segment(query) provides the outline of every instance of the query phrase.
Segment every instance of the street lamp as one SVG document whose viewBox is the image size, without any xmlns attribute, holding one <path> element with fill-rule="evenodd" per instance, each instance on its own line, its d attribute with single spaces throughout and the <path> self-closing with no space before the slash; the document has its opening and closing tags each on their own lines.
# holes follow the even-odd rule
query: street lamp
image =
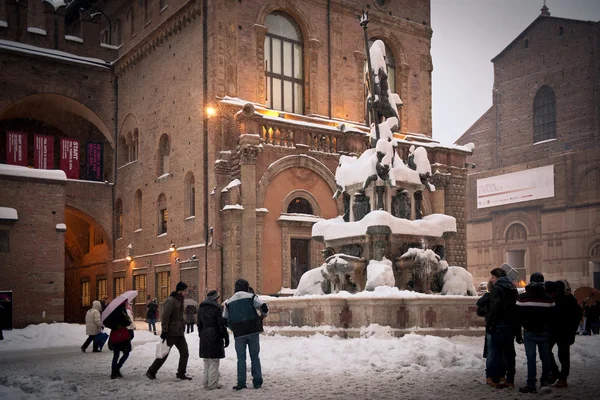
<svg viewBox="0 0 600 400">
<path fill-rule="evenodd" d="M 171 244 L 169 248 L 169 251 L 174 252 L 177 248 L 177 246 L 172 243 Z"/>
</svg>

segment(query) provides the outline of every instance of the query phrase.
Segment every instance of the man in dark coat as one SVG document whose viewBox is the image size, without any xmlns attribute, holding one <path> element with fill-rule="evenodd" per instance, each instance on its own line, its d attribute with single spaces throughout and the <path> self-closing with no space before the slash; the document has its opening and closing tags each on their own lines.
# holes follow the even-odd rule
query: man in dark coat
<svg viewBox="0 0 600 400">
<path fill-rule="evenodd" d="M 566 293 L 566 287 L 563 281 L 546 282 L 546 290 L 553 298 L 555 302 L 555 317 L 550 325 L 550 339 L 549 344 L 551 368 L 553 380 L 557 379 L 559 380 L 553 387 L 562 388 L 568 387 L 567 380 L 570 370 L 570 346 L 574 343 L 576 334 L 582 315 L 582 310 L 574 296 Z M 559 361 L 561 365 L 561 369 L 559 369 L 552 352 L 553 346 L 557 344 Z"/>
<path fill-rule="evenodd" d="M 261 387 L 263 383 L 262 373 L 259 355 L 260 348 L 259 339 L 259 333 L 262 332 L 262 321 L 261 317 L 265 317 L 268 313 L 268 306 L 255 295 L 249 292 L 249 283 L 243 279 L 238 279 L 235 283 L 235 293 L 231 298 L 227 300 L 225 309 L 223 313 L 223 317 L 234 334 L 235 346 L 237 357 L 237 385 L 232 388 L 236 390 L 246 389 L 246 345 L 250 353 L 251 363 L 251 372 L 253 379 L 253 386 L 257 389 Z"/>
<path fill-rule="evenodd" d="M 198 314 L 198 332 L 200 340 L 199 347 L 199 356 L 204 359 L 204 364 L 203 387 L 207 389 L 218 389 L 222 387 L 219 383 L 219 367 L 220 359 L 225 358 L 225 352 L 224 348 L 229 345 L 229 336 L 222 316 L 223 310 L 217 301 L 220 295 L 216 290 L 212 290 L 207 293 L 206 299 L 200 304 Z"/>
<path fill-rule="evenodd" d="M 178 370 L 176 377 L 182 380 L 191 380 L 192 378 L 186 375 L 187 364 L 189 356 L 187 343 L 185 339 L 184 332 L 185 321 L 184 320 L 184 299 L 187 294 L 188 285 L 184 282 L 180 282 L 176 285 L 176 289 L 167 299 L 163 305 L 162 318 L 161 317 L 162 330 L 160 338 L 166 341 L 170 349 L 174 344 L 180 352 L 180 356 Z M 156 379 L 156 374 L 168 357 L 169 353 L 163 358 L 156 358 L 146 373 L 146 376 L 151 380 Z"/>
<path fill-rule="evenodd" d="M 147 304 L 147 320 L 149 328 L 149 331 L 153 332 L 155 336 L 156 334 L 156 321 L 157 317 L 158 307 L 157 299 L 155 298 Z"/>
<path fill-rule="evenodd" d="M 493 387 L 514 387 L 515 365 L 515 354 L 514 342 L 518 324 L 515 317 L 515 305 L 518 294 L 515 286 L 502 268 L 496 268 L 489 272 L 492 285 L 489 300 L 489 310 L 486 317 L 486 337 L 488 345 L 489 366 L 488 371 L 491 380 L 487 382 Z M 521 337 L 517 336 L 517 342 Z"/>
<path fill-rule="evenodd" d="M 549 386 L 550 380 L 551 367 L 549 341 L 549 329 L 551 322 L 554 318 L 554 301 L 550 295 L 546 293 L 543 274 L 535 271 L 530 278 L 530 282 L 526 287 L 524 293 L 520 294 L 516 304 L 519 324 L 524 330 L 523 336 L 527 361 L 527 377 L 526 386 L 518 390 L 523 393 L 536 393 L 536 348 L 539 350 L 542 367 L 542 375 L 540 379 L 540 387 Z"/>
</svg>

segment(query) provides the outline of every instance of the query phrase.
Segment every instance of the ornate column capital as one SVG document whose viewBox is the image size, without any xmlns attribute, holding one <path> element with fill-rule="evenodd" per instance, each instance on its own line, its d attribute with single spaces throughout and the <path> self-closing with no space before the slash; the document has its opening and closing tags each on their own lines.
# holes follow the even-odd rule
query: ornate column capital
<svg viewBox="0 0 600 400">
<path fill-rule="evenodd" d="M 258 155 L 262 149 L 260 146 L 262 140 L 259 135 L 249 134 L 245 134 L 240 136 L 240 143 L 238 151 L 240 155 L 240 160 L 242 164 L 255 164 L 257 159 Z"/>
<path fill-rule="evenodd" d="M 431 177 L 431 179 L 436 188 L 445 188 L 445 187 L 450 181 L 450 174 L 434 173 Z"/>
</svg>

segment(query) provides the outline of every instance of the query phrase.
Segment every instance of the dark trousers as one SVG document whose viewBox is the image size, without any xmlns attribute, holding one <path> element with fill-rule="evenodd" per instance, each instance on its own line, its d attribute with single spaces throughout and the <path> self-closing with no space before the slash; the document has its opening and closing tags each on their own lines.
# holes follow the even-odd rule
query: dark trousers
<svg viewBox="0 0 600 400">
<path fill-rule="evenodd" d="M 186 326 L 186 333 L 193 333 L 194 331 L 194 323 L 187 323 Z"/>
<path fill-rule="evenodd" d="M 540 380 L 541 386 L 547 386 L 550 379 L 551 364 L 549 346 L 549 336 L 548 332 L 537 333 L 526 331 L 524 333 L 524 343 L 527 360 L 527 381 L 526 385 L 529 387 L 535 388 L 536 380 L 536 348 L 539 350 L 542 367 L 542 374 Z"/>
<path fill-rule="evenodd" d="M 174 346 L 179 350 L 180 356 L 177 373 L 180 374 L 185 374 L 189 357 L 189 353 L 187 343 L 184 336 L 167 336 L 167 345 L 170 347 Z M 149 369 L 152 373 L 156 374 L 165 362 L 169 356 L 170 352 L 163 358 L 156 358 L 152 365 L 151 365 Z"/>
<path fill-rule="evenodd" d="M 516 355 L 514 344 L 514 334 L 511 328 L 506 325 L 497 325 L 494 331 L 486 334 L 488 349 L 486 364 L 486 369 L 488 376 L 492 378 L 494 382 L 498 382 L 500 379 L 505 377 L 507 382 L 514 382 L 516 363 L 515 359 Z"/>
<path fill-rule="evenodd" d="M 261 365 L 259 357 L 260 348 L 259 335 L 258 333 L 236 338 L 235 339 L 235 348 L 237 356 L 237 385 L 241 387 L 246 387 L 246 345 L 248 348 L 251 361 L 251 372 L 253 379 L 253 386 L 258 387 L 262 386 L 263 381 L 262 374 Z"/>
<path fill-rule="evenodd" d="M 128 358 L 130 353 L 128 350 L 124 351 L 122 351 L 123 355 L 119 361 L 119 357 L 121 352 L 120 350 L 114 350 L 112 364 L 112 369 L 115 370 L 120 370 L 123 365 Z"/>
<path fill-rule="evenodd" d="M 93 343 L 93 349 L 94 351 L 98 351 L 98 348 L 95 341 L 94 340 L 96 336 L 97 335 L 89 335 L 82 346 L 82 349 L 87 349 L 90 344 Z"/>
<path fill-rule="evenodd" d="M 550 351 L 550 355 L 551 369 L 553 377 L 561 380 L 565 380 L 568 378 L 570 370 L 570 340 L 560 340 L 551 339 L 549 345 Z M 560 371 L 555 359 L 552 351 L 555 344 L 557 345 L 558 351 L 558 358 L 561 365 Z"/>
</svg>

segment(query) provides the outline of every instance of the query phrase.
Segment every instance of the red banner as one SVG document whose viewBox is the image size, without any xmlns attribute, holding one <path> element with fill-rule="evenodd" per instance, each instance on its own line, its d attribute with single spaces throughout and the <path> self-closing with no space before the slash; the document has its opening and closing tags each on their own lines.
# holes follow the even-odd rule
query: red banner
<svg viewBox="0 0 600 400">
<path fill-rule="evenodd" d="M 34 134 L 34 168 L 41 169 L 54 169 L 54 137 L 52 136 Z"/>
<path fill-rule="evenodd" d="M 15 132 L 8 131 L 6 134 L 7 144 L 6 142 L 7 154 L 7 164 L 13 165 L 24 166 L 28 166 L 28 159 L 27 154 L 28 150 L 27 143 L 27 133 Z"/>
<path fill-rule="evenodd" d="M 64 171 L 68 179 L 79 179 L 79 172 L 80 168 L 79 161 L 79 153 L 80 155 L 79 146 L 79 141 L 75 139 L 65 138 L 61 138 L 60 143 L 60 149 L 61 153 L 60 158 L 60 169 Z"/>
</svg>

